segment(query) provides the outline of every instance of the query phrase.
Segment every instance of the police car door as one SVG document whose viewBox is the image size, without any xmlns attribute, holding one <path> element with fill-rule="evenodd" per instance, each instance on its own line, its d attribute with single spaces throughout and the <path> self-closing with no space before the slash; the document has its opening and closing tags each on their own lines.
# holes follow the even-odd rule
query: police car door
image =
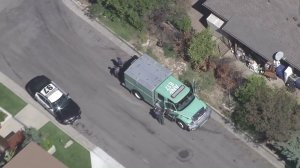
<svg viewBox="0 0 300 168">
<path fill-rule="evenodd" d="M 46 98 L 40 93 L 36 93 L 36 98 L 39 103 L 48 111 L 53 115 L 54 115 L 52 105 L 51 107 L 51 103 L 46 99 L 48 98 Z"/>
</svg>

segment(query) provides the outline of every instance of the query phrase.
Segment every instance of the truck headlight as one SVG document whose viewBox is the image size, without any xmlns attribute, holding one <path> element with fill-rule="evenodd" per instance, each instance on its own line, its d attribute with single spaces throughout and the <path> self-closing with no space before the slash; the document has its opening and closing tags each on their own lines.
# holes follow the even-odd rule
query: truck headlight
<svg viewBox="0 0 300 168">
<path fill-rule="evenodd" d="M 189 125 L 190 126 L 194 125 L 194 121 L 191 121 Z"/>
</svg>

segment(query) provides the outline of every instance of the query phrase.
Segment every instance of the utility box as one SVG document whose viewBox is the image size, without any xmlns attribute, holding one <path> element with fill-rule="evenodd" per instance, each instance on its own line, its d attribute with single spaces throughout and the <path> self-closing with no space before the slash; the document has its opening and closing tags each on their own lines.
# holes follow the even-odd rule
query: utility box
<svg viewBox="0 0 300 168">
<path fill-rule="evenodd" d="M 208 25 L 213 31 L 214 29 L 214 34 L 216 37 L 220 37 L 223 36 L 219 33 L 219 29 L 223 26 L 224 23 L 225 22 L 213 14 L 210 14 L 206 19 Z"/>
<path fill-rule="evenodd" d="M 299 77 L 295 74 L 293 74 L 289 76 L 287 80 L 286 85 L 291 91 L 295 91 L 295 90 L 297 87 L 297 83 L 296 83 L 298 79 L 300 82 L 299 78 L 300 79 L 300 77 Z"/>
<path fill-rule="evenodd" d="M 154 105 L 154 92 L 157 87 L 167 78 L 172 75 L 172 72 L 168 69 L 164 67 L 152 58 L 148 56 L 141 56 L 124 72 L 125 82 L 125 86 L 126 86 L 131 89 L 136 88 L 140 88 L 141 90 L 140 94 L 144 93 L 143 97 L 145 101 L 152 105 Z"/>
</svg>

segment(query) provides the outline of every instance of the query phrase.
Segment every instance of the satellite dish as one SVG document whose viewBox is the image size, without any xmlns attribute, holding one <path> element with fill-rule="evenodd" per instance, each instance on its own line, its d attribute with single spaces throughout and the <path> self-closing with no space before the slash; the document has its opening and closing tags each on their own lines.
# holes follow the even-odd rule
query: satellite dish
<svg viewBox="0 0 300 168">
<path fill-rule="evenodd" d="M 280 60 L 284 57 L 284 53 L 282 51 L 278 51 L 275 55 L 274 58 L 275 56 L 275 60 L 279 61 Z"/>
</svg>

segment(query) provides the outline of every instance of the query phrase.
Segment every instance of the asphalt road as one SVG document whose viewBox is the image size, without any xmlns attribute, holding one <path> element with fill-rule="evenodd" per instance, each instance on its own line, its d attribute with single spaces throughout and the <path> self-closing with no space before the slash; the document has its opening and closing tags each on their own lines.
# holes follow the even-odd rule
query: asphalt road
<svg viewBox="0 0 300 168">
<path fill-rule="evenodd" d="M 32 78 L 41 74 L 46 75 L 67 91 L 82 108 L 82 118 L 76 129 L 83 134 L 117 160 L 127 168 L 180 168 L 184 167 L 193 168 L 199 167 L 208 168 L 267 168 L 272 167 L 269 163 L 230 133 L 217 122 L 211 119 L 204 127 L 199 130 L 192 132 L 183 131 L 177 127 L 175 123 L 168 122 L 163 126 L 159 125 L 149 114 L 150 107 L 146 104 L 135 99 L 127 90 L 120 86 L 118 81 L 110 75 L 108 67 L 112 65 L 111 59 L 121 56 L 124 60 L 130 57 L 117 46 L 76 16 L 59 0 L 0 0 L 0 70 L 23 87 Z"/>
</svg>

